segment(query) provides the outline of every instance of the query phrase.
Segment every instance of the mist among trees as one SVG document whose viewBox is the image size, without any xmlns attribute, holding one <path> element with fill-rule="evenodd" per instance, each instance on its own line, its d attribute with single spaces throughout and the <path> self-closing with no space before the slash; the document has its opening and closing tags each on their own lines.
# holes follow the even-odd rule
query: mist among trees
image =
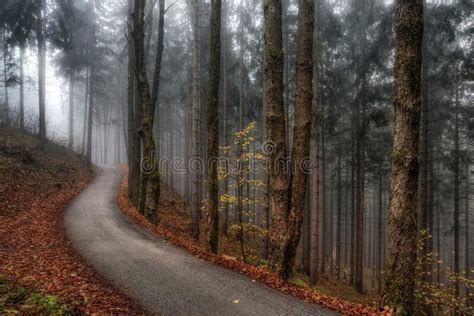
<svg viewBox="0 0 474 316">
<path fill-rule="evenodd" d="M 237 260 L 272 271 L 281 279 L 323 291 L 337 284 L 359 301 L 406 316 L 414 313 L 467 315 L 473 312 L 473 202 L 474 198 L 473 13 L 474 5 L 468 0 L 347 0 L 7 0 L 0 1 L 0 89 L 0 123 L 38 136 L 38 149 L 46 152 L 52 142 L 64 145 L 84 157 L 90 166 L 119 164 L 128 166 L 127 196 L 131 204 L 154 225 L 163 225 L 160 206 L 163 188 L 171 190 L 182 198 L 191 225 L 188 237 L 210 252 L 234 256 Z"/>
</svg>

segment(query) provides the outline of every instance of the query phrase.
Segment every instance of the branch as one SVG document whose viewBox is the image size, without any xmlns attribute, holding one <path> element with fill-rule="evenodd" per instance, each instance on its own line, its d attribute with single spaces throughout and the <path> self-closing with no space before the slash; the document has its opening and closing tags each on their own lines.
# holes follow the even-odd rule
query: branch
<svg viewBox="0 0 474 316">
<path fill-rule="evenodd" d="M 175 5 L 178 1 L 176 1 L 170 5 L 165 9 L 163 14 L 166 14 L 167 11 Z"/>
</svg>

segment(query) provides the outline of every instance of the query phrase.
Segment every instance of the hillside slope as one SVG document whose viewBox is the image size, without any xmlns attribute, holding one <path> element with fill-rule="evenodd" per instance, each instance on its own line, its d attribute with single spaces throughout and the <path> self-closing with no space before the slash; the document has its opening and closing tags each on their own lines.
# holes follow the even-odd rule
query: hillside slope
<svg viewBox="0 0 474 316">
<path fill-rule="evenodd" d="M 80 156 L 65 148 L 51 143 L 47 145 L 46 152 L 42 153 L 38 150 L 36 137 L 8 128 L 0 126 L 0 274 L 7 284 L 14 284 L 13 288 L 26 288 L 25 293 L 39 293 L 56 296 L 61 304 L 67 304 L 71 310 L 83 313 L 140 313 L 140 309 L 119 291 L 111 286 L 91 269 L 87 264 L 72 248 L 64 233 L 63 220 L 63 211 L 66 205 L 80 192 L 85 188 L 92 177 L 92 173 L 88 171 L 86 164 Z M 0 315 L 4 311 L 11 312 L 16 310 L 21 314 L 30 313 L 32 302 L 25 296 L 24 301 L 7 299 L 16 293 L 2 293 L 0 295 Z M 38 311 L 41 307 L 32 309 Z"/>
</svg>

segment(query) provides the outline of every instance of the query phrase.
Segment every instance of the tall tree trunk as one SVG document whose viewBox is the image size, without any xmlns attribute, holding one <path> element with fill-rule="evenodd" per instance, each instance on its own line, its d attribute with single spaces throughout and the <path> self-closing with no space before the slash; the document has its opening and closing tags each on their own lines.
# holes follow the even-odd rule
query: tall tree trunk
<svg viewBox="0 0 474 316">
<path fill-rule="evenodd" d="M 128 36 L 127 40 L 128 62 L 127 100 L 128 116 L 127 120 L 128 126 L 128 162 L 129 166 L 128 187 L 128 197 L 134 206 L 138 206 L 139 196 L 140 170 L 140 152 L 141 148 L 140 139 L 138 135 L 138 127 L 137 113 L 141 112 L 135 105 L 136 94 L 135 89 L 136 81 L 135 83 L 134 64 L 134 53 L 133 40 L 131 35 L 132 31 L 132 20 L 133 2 L 132 0 L 128 0 L 127 28 Z"/>
<path fill-rule="evenodd" d="M 319 187 L 320 165 L 319 153 L 320 135 L 320 51 L 321 47 L 320 38 L 320 11 L 319 0 L 315 0 L 313 40 L 313 82 L 312 119 L 312 142 L 311 147 L 313 151 L 312 157 L 314 161 L 312 170 L 311 181 L 311 228 L 310 273 L 312 283 L 317 284 L 319 277 L 318 265 L 319 257 L 319 212 L 320 194 Z"/>
<path fill-rule="evenodd" d="M 222 44 L 223 48 L 222 61 L 223 62 L 222 69 L 222 76 L 223 80 L 222 84 L 223 92 L 222 99 L 223 115 L 223 119 L 224 147 L 229 146 L 228 131 L 228 124 L 227 93 L 227 56 L 226 52 L 227 46 L 227 27 L 224 23 L 222 33 Z M 225 201 L 223 216 L 222 231 L 226 237 L 228 232 L 229 214 L 229 203 Z M 229 176 L 227 175 L 224 180 L 224 190 L 223 194 L 227 195 L 229 191 Z M 225 7 L 224 20 L 227 18 L 228 4 L 226 1 L 224 4 Z M 229 159 L 228 151 L 226 148 L 225 153 L 225 159 Z"/>
<path fill-rule="evenodd" d="M 284 250 L 287 239 L 287 218 L 289 206 L 289 192 L 288 171 L 276 162 L 287 160 L 287 153 L 285 113 L 283 95 L 283 65 L 282 30 L 282 7 L 281 0 L 264 0 L 264 17 L 265 21 L 264 30 L 265 49 L 264 54 L 264 70 L 266 133 L 265 149 L 268 154 L 269 164 L 268 164 L 271 189 L 270 193 L 272 217 L 270 237 L 269 266 L 283 276 L 285 272 L 284 261 Z"/>
<path fill-rule="evenodd" d="M 4 111 L 3 116 L 4 116 L 3 120 L 5 124 L 9 124 L 9 105 L 8 84 L 8 70 L 7 61 L 8 49 L 7 42 L 6 31 L 4 28 L 3 33 L 3 66 L 4 88 Z"/>
<path fill-rule="evenodd" d="M 152 126 L 151 137 L 153 137 L 153 129 L 155 118 L 159 118 L 157 109 L 157 103 L 159 108 L 159 91 L 161 68 L 162 58 L 164 47 L 164 26 L 165 4 L 165 0 L 159 0 L 159 12 L 158 33 L 156 54 L 155 61 L 155 70 L 154 70 L 150 104 L 149 115 L 150 122 L 146 123 Z M 159 160 L 159 150 L 156 149 L 160 146 L 159 140 L 160 136 L 158 132 L 155 143 L 153 146 L 152 162 L 156 170 L 154 170 L 151 177 L 142 173 L 140 180 L 139 198 L 140 204 L 140 209 L 143 213 L 145 210 L 145 205 L 147 197 L 148 187 L 153 187 L 153 199 L 157 202 L 152 202 L 158 204 L 160 192 L 160 177 L 157 163 Z M 157 222 L 156 211 L 155 209 L 155 214 L 149 213 L 150 221 Z M 145 111 L 144 104 L 142 103 L 142 111 L 144 115 L 147 115 Z M 146 56 L 145 58 L 144 65 L 146 72 Z M 150 183 L 150 181 L 155 181 L 155 183 Z M 150 30 L 154 28 L 151 25 Z M 154 9 L 151 7 L 150 12 Z M 148 50 L 146 47 L 145 52 Z"/>
<path fill-rule="evenodd" d="M 46 129 L 45 106 L 45 84 L 46 78 L 45 74 L 46 60 L 46 42 L 44 36 L 44 19 L 46 7 L 46 0 L 41 0 L 40 6 L 37 22 L 37 31 L 36 33 L 38 49 L 38 87 L 39 109 L 39 136 L 40 142 L 39 144 L 40 150 L 44 152 L 45 148 L 46 138 Z"/>
<path fill-rule="evenodd" d="M 469 207 L 470 199 L 470 182 L 469 184 L 470 176 L 469 163 L 467 160 L 465 164 L 466 165 L 465 176 L 465 226 L 466 224 L 465 233 L 465 278 L 470 280 L 471 267 L 470 266 L 470 245 L 471 247 L 470 238 L 470 211 Z M 470 296 L 470 287 L 466 285 L 465 290 L 465 295 L 468 300 L 467 302 L 469 305 L 472 299 Z"/>
<path fill-rule="evenodd" d="M 300 239 L 305 201 L 308 170 L 305 169 L 308 157 L 311 133 L 311 109 L 313 94 L 312 88 L 313 66 L 312 62 L 313 38 L 313 2 L 309 0 L 299 0 L 297 47 L 295 125 L 293 142 L 292 161 L 295 167 L 290 182 L 291 188 L 290 203 L 281 199 L 288 196 L 288 179 L 282 180 L 286 173 L 279 170 L 272 170 L 272 207 L 273 211 L 272 240 L 272 249 L 270 261 L 270 266 L 284 279 L 288 279 L 291 274 L 298 244 Z M 280 77 L 283 84 L 281 69 L 269 69 L 270 58 L 276 67 L 282 62 L 281 41 L 281 4 L 276 1 L 267 1 L 264 8 L 266 19 L 266 56 L 267 66 L 265 70 L 266 78 L 273 82 L 266 82 L 270 84 L 277 85 L 277 89 L 271 92 L 267 85 L 267 98 L 273 100 L 267 104 L 267 126 L 270 135 L 270 139 L 276 146 L 276 153 L 286 154 L 285 130 L 278 132 L 273 124 L 284 121 L 284 109 L 280 86 Z M 282 190 L 286 185 L 286 193 Z"/>
<path fill-rule="evenodd" d="M 383 267 L 382 261 L 383 255 L 383 221 L 383 186 L 382 167 L 382 163 L 380 163 L 378 173 L 378 212 L 377 225 L 378 223 L 377 232 L 377 286 L 378 292 L 382 292 L 382 275 L 381 275 Z"/>
<path fill-rule="evenodd" d="M 327 242 L 328 238 L 327 233 L 327 201 L 326 188 L 327 190 L 326 181 L 326 154 L 325 131 L 325 117 L 324 108 L 323 104 L 320 104 L 321 115 L 320 119 L 321 125 L 321 159 L 320 157 L 321 165 L 321 179 L 320 183 L 321 187 L 321 211 L 321 255 L 320 274 L 326 274 L 327 252 Z"/>
<path fill-rule="evenodd" d="M 151 99 L 151 112 L 153 115 L 153 120 L 157 117 L 155 113 L 158 104 L 159 96 L 159 90 L 161 69 L 162 59 L 164 47 L 164 29 L 165 7 L 165 0 L 159 0 L 159 12 L 158 33 L 156 53 L 155 62 L 155 70 L 154 72 Z M 158 148 L 159 144 L 159 138 L 158 136 L 156 143 Z"/>
<path fill-rule="evenodd" d="M 89 167 L 91 167 L 92 161 L 92 132 L 93 120 L 94 102 L 95 84 L 94 80 L 95 72 L 95 67 L 91 57 L 89 69 L 90 69 L 89 88 L 89 97 L 88 116 L 87 123 L 88 121 L 87 134 L 87 152 L 86 157 Z M 95 33 L 95 29 L 93 32 Z"/>
<path fill-rule="evenodd" d="M 143 188 L 145 191 L 145 197 L 144 212 L 145 216 L 151 223 L 156 224 L 158 223 L 157 209 L 159 188 L 159 171 L 157 165 L 155 144 L 153 134 L 153 117 L 150 92 L 146 71 L 145 60 L 144 35 L 144 14 L 145 0 L 135 0 L 132 18 L 133 25 L 132 36 L 134 44 L 135 76 L 139 98 L 139 105 L 142 110 L 142 116 L 141 125 L 139 132 L 143 145 L 143 152 L 142 173 L 143 181 L 147 185 Z"/>
<path fill-rule="evenodd" d="M 200 142 L 200 109 L 201 105 L 200 94 L 200 50 L 199 46 L 200 34 L 200 0 L 192 1 L 193 11 L 193 48 L 192 57 L 193 61 L 192 70 L 192 160 L 197 170 L 192 170 L 192 196 L 191 200 L 192 216 L 192 235 L 195 240 L 199 240 L 200 232 L 200 227 L 201 211 L 200 207 L 201 177 L 202 168 L 199 168 L 200 148 L 199 144 Z"/>
<path fill-rule="evenodd" d="M 289 23 L 287 22 L 289 14 L 288 10 L 291 0 L 283 0 L 282 5 L 282 11 L 283 19 L 282 17 L 283 28 L 282 33 L 284 44 L 283 50 L 284 56 L 284 74 L 283 72 L 284 80 L 284 95 L 285 117 L 286 129 L 287 133 L 286 136 L 286 140 L 288 148 L 291 148 L 291 142 L 290 135 L 291 131 L 290 126 L 290 51 L 290 30 Z"/>
<path fill-rule="evenodd" d="M 428 55 L 427 48 L 427 34 L 425 26 L 422 47 L 422 80 L 421 116 L 420 163 L 420 171 L 418 183 L 419 187 L 418 205 L 419 227 L 419 237 L 422 249 L 420 255 L 425 259 L 422 259 L 421 281 L 424 283 L 430 282 L 431 266 L 429 258 L 430 251 L 429 246 L 432 233 L 429 229 L 429 219 L 431 216 L 429 213 L 429 182 L 428 184 L 429 172 L 428 168 L 429 160 L 429 122 L 428 93 L 428 66 L 427 59 L 424 57 Z M 431 315 L 431 308 L 428 304 L 423 304 L 422 308 L 426 314 Z M 426 0 L 423 0 L 423 4 L 426 8 Z"/>
<path fill-rule="evenodd" d="M 23 130 L 25 129 L 24 122 L 24 63 L 25 49 L 25 45 L 23 44 L 24 45 L 20 45 L 20 129 Z"/>
<path fill-rule="evenodd" d="M 339 280 L 340 277 L 341 263 L 341 241 L 342 219 L 342 195 L 341 162 L 341 153 L 339 153 L 337 160 L 337 207 L 336 230 L 336 276 Z"/>
<path fill-rule="evenodd" d="M 459 87 L 457 86 L 455 91 L 454 124 L 454 209 L 453 220 L 454 240 L 453 263 L 453 271 L 456 276 L 458 276 L 460 271 L 460 252 L 459 248 L 460 244 L 460 226 L 459 219 L 460 209 L 459 204 L 460 198 L 459 194 L 460 180 L 460 155 L 459 132 L 459 112 L 460 108 L 459 93 Z M 456 277 L 454 281 L 455 295 L 457 298 L 459 295 L 459 283 Z"/>
<path fill-rule="evenodd" d="M 245 77 L 244 70 L 244 52 L 245 48 L 244 35 L 244 27 L 243 4 L 243 0 L 241 0 L 239 10 L 239 69 L 239 125 L 238 130 L 241 131 L 244 129 L 244 102 L 245 104 L 244 86 Z"/>
<path fill-rule="evenodd" d="M 310 191 L 310 183 L 307 183 L 307 191 L 305 195 L 305 203 L 303 219 L 302 234 L 302 265 L 303 271 L 306 275 L 310 275 L 311 272 L 310 267 L 310 255 L 311 247 L 310 243 L 311 237 L 311 230 L 310 232 L 311 224 L 311 215 L 310 198 L 311 200 Z M 311 182 L 311 175 L 307 181 L 307 182 Z M 310 154 L 307 156 L 310 157 Z"/>
<path fill-rule="evenodd" d="M 356 173 L 357 189 L 355 223 L 355 259 L 354 284 L 355 288 L 359 293 L 363 293 L 363 269 L 364 247 L 364 222 L 365 200 L 365 126 L 364 128 L 365 123 L 360 124 L 360 117 L 358 114 L 357 124 L 358 138 L 356 144 Z"/>
<path fill-rule="evenodd" d="M 351 234 L 350 241 L 350 276 L 349 281 L 351 285 L 354 285 L 355 279 L 355 258 L 356 254 L 355 250 L 356 238 L 356 205 L 355 182 L 356 166 L 356 162 L 355 140 L 353 137 L 352 141 L 351 156 L 351 205 L 350 236 Z"/>
<path fill-rule="evenodd" d="M 415 285 L 415 272 L 417 257 L 417 196 L 419 139 L 420 129 L 421 87 L 422 42 L 423 32 L 423 7 L 422 0 L 398 0 L 396 4 L 395 23 L 395 53 L 394 76 L 394 120 L 390 195 L 388 221 L 388 253 L 387 272 L 382 299 L 382 306 L 388 305 L 396 314 L 405 315 L 414 315 L 415 305 L 414 289 Z"/>
<path fill-rule="evenodd" d="M 314 4 L 314 0 L 299 0 L 297 44 L 296 83 L 295 122 L 293 140 L 292 161 L 295 167 L 293 175 L 291 179 L 291 206 L 288 220 L 289 240 L 288 248 L 286 256 L 286 272 L 283 277 L 288 278 L 291 274 L 297 247 L 300 239 L 301 229 L 304 213 L 306 207 L 307 181 L 310 171 L 308 163 L 309 162 L 311 133 L 311 121 L 313 94 L 313 58 Z"/>
<path fill-rule="evenodd" d="M 90 71 L 89 66 L 86 66 L 85 88 L 84 103 L 84 110 L 83 123 L 82 128 L 83 126 L 83 131 L 81 149 L 81 153 L 82 155 L 86 155 L 87 144 L 86 144 L 88 125 L 88 107 L 90 84 L 89 85 L 90 77 Z"/>
<path fill-rule="evenodd" d="M 74 145 L 74 141 L 73 139 L 74 135 L 73 129 L 74 131 L 74 108 L 73 110 L 74 102 L 74 87 L 75 83 L 74 78 L 74 71 L 70 69 L 69 80 L 69 126 L 68 147 L 72 150 Z"/>
<path fill-rule="evenodd" d="M 217 253 L 218 249 L 219 215 L 218 205 L 219 201 L 218 190 L 219 186 L 218 179 L 218 170 L 217 161 L 219 154 L 218 114 L 219 99 L 220 63 L 220 53 L 221 39 L 220 35 L 221 27 L 221 0 L 212 0 L 211 3 L 212 8 L 210 24 L 210 52 L 209 75 L 208 92 L 207 115 L 207 158 L 209 162 L 208 167 L 208 189 L 207 193 L 208 205 L 209 222 L 208 247 L 211 252 Z"/>
</svg>

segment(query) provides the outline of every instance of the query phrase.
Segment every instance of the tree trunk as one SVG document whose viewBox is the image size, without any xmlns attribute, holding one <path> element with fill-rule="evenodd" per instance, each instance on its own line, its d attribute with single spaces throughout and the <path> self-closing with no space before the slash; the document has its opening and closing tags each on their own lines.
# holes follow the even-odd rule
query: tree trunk
<svg viewBox="0 0 474 316">
<path fill-rule="evenodd" d="M 201 211 L 200 206 L 201 202 L 199 198 L 201 190 L 201 174 L 203 170 L 202 166 L 200 163 L 200 148 L 199 144 L 200 140 L 200 109 L 201 105 L 200 94 L 200 58 L 199 39 L 200 31 L 199 12 L 200 0 L 192 1 L 193 9 L 193 51 L 192 55 L 193 60 L 192 71 L 192 158 L 194 167 L 191 171 L 192 177 L 192 200 L 191 204 L 192 212 L 192 235 L 195 240 L 199 240 L 200 232 L 200 227 Z"/>
<path fill-rule="evenodd" d="M 165 4 L 165 0 L 159 0 L 159 16 L 158 31 L 157 46 L 155 62 L 155 69 L 153 78 L 149 114 L 150 122 L 146 123 L 151 125 L 151 137 L 153 137 L 153 129 L 155 118 L 159 118 L 158 115 L 159 111 L 156 111 L 157 105 L 159 110 L 159 91 L 161 68 L 162 58 L 164 47 L 164 24 Z M 142 174 L 140 181 L 140 210 L 144 212 L 148 187 L 153 187 L 154 195 L 152 198 L 158 203 L 160 192 L 159 170 L 155 169 L 153 177 L 157 183 L 149 183 L 152 177 Z M 152 146 L 154 149 L 152 157 L 154 168 L 158 168 L 159 152 L 157 149 L 160 145 L 159 140 L 159 132 L 155 144 Z M 156 214 L 149 213 L 149 215 L 152 222 L 156 222 L 157 220 Z M 142 103 L 143 113 L 145 113 L 144 104 Z M 146 72 L 146 63 L 144 60 L 144 66 Z M 150 12 L 152 12 L 152 8 L 150 8 Z M 151 25 L 149 29 L 153 29 Z"/>
<path fill-rule="evenodd" d="M 220 36 L 221 22 L 221 0 L 212 0 L 211 3 L 212 8 L 210 26 L 210 52 L 209 75 L 208 92 L 207 115 L 207 158 L 209 162 L 208 167 L 208 191 L 207 191 L 209 223 L 208 247 L 211 252 L 217 253 L 218 249 L 219 215 L 218 205 L 219 201 L 218 190 L 219 186 L 218 179 L 218 170 L 217 161 L 219 154 L 218 119 L 219 95 L 220 67 L 220 45 L 221 40 Z"/>
<path fill-rule="evenodd" d="M 364 123 L 360 127 L 360 118 L 357 118 L 358 129 L 357 127 L 358 137 L 356 145 L 356 170 L 357 192 L 356 203 L 355 226 L 355 259 L 354 284 L 355 288 L 359 293 L 363 293 L 363 269 L 364 247 L 364 222 L 365 200 L 365 130 Z"/>
<path fill-rule="evenodd" d="M 7 60 L 8 50 L 6 34 L 6 30 L 4 28 L 3 33 L 3 66 L 4 88 L 4 113 L 2 113 L 4 117 L 3 118 L 4 123 L 8 125 L 10 123 L 9 120 L 9 106 L 8 85 L 8 71 Z"/>
<path fill-rule="evenodd" d="M 460 156 L 459 133 L 459 112 L 460 108 L 459 93 L 459 87 L 456 87 L 455 96 L 454 118 L 455 122 L 454 123 L 454 205 L 453 224 L 454 236 L 453 267 L 453 271 L 456 276 L 458 276 L 460 271 L 460 253 L 459 249 L 460 243 L 460 229 L 459 216 L 460 212 L 459 201 L 460 198 L 459 193 L 460 182 L 459 178 L 460 170 Z M 455 295 L 457 298 L 459 295 L 459 283 L 456 278 L 454 281 Z"/>
<path fill-rule="evenodd" d="M 132 0 L 128 0 L 127 30 L 128 34 L 127 42 L 128 60 L 127 98 L 128 116 L 127 120 L 128 124 L 128 162 L 129 166 L 128 187 L 128 197 L 134 206 L 138 206 L 139 196 L 140 170 L 140 152 L 141 148 L 140 139 L 138 135 L 138 127 L 137 113 L 142 112 L 135 106 L 134 101 L 136 99 L 135 88 L 134 59 L 134 55 L 133 40 L 131 35 L 132 31 L 132 18 L 133 2 Z"/>
<path fill-rule="evenodd" d="M 383 267 L 382 261 L 383 255 L 383 221 L 383 190 L 382 165 L 380 163 L 378 173 L 378 214 L 377 225 L 378 223 L 377 232 L 377 286 L 378 292 L 382 292 L 382 275 L 381 275 Z"/>
<path fill-rule="evenodd" d="M 421 100 L 421 73 L 423 25 L 423 6 L 421 0 L 398 0 L 396 4 L 395 23 L 395 53 L 394 76 L 394 121 L 391 176 L 388 222 L 388 251 L 387 274 L 382 299 L 382 306 L 388 305 L 396 314 L 405 315 L 414 315 L 415 305 L 414 289 L 415 285 L 415 272 L 417 257 L 417 193 L 420 116 Z"/>
<path fill-rule="evenodd" d="M 313 38 L 313 2 L 309 0 L 299 0 L 297 47 L 296 83 L 297 81 L 295 113 L 295 126 L 293 142 L 292 159 L 295 168 L 290 180 L 291 190 L 291 197 L 288 192 L 289 186 L 285 171 L 277 170 L 272 170 L 272 207 L 273 211 L 272 240 L 272 250 L 270 260 L 270 266 L 284 279 L 288 279 L 291 274 L 301 233 L 301 227 L 305 205 L 305 199 L 308 171 L 307 166 L 311 133 L 311 109 L 313 94 L 312 88 L 313 66 L 312 62 Z M 267 63 L 265 73 L 268 105 L 267 110 L 267 126 L 269 133 L 269 139 L 277 146 L 271 165 L 278 162 L 275 158 L 286 157 L 285 129 L 281 130 L 281 127 L 284 123 L 284 106 L 282 97 L 283 87 L 282 89 L 283 77 L 280 68 L 270 69 L 269 65 L 282 66 L 283 56 L 281 48 L 281 3 L 277 1 L 267 1 L 264 8 L 266 20 L 265 34 L 266 44 L 266 59 Z M 289 196 L 292 202 L 282 200 Z M 280 128 L 276 128 L 275 123 L 280 123 Z M 268 87 L 273 84 L 273 89 Z"/>
<path fill-rule="evenodd" d="M 40 141 L 39 146 L 41 151 L 44 152 L 45 148 L 46 138 L 46 130 L 45 107 L 45 84 L 46 78 L 45 74 L 46 60 L 46 44 L 44 36 L 44 18 L 46 7 L 46 0 L 41 0 L 37 23 L 37 31 L 36 33 L 38 49 L 38 87 L 39 109 L 39 137 Z"/>
<path fill-rule="evenodd" d="M 73 133 L 74 127 L 74 108 L 73 110 L 74 102 L 74 87 L 75 83 L 74 78 L 74 71 L 70 69 L 69 88 L 69 129 L 68 146 L 72 151 L 74 144 L 73 137 L 74 137 Z"/>
<path fill-rule="evenodd" d="M 87 131 L 87 153 L 86 157 L 90 169 L 92 162 L 92 128 L 93 122 L 94 100 L 94 76 L 95 70 L 94 63 L 91 57 L 90 64 L 89 93 L 88 119 L 87 120 L 88 124 Z M 94 32 L 95 35 L 95 29 Z"/>
<path fill-rule="evenodd" d="M 25 129 L 24 122 L 24 67 L 25 45 L 21 45 L 20 48 L 20 129 L 23 130 Z"/>
<path fill-rule="evenodd" d="M 311 227 L 310 274 L 312 283 L 316 284 L 319 278 L 318 263 L 319 257 L 318 253 L 319 249 L 319 212 L 320 194 L 319 187 L 320 165 L 319 153 L 320 135 L 320 50 L 321 46 L 320 39 L 320 11 L 319 0 L 315 0 L 313 40 L 313 82 L 312 119 L 312 141 L 311 148 L 313 148 L 313 164 L 311 180 Z"/>
<path fill-rule="evenodd" d="M 337 208 L 336 231 L 337 229 L 336 236 L 336 276 L 339 280 L 340 277 L 341 263 L 341 240 L 342 218 L 342 191 L 341 168 L 341 153 L 339 153 L 337 160 Z"/>
<path fill-rule="evenodd" d="M 244 52 L 245 48 L 244 35 L 244 30 L 243 7 L 243 0 L 240 1 L 239 16 L 239 58 L 239 125 L 238 130 L 241 131 L 244 129 L 244 104 L 245 100 L 244 91 L 244 79 L 245 81 L 244 72 Z"/>
<path fill-rule="evenodd" d="M 295 168 L 291 182 L 291 203 L 288 226 L 289 234 L 289 242 L 286 257 L 286 270 L 285 277 L 289 277 L 294 263 L 295 252 L 299 242 L 304 212 L 306 206 L 307 180 L 310 171 L 308 163 L 309 162 L 311 131 L 311 121 L 313 94 L 313 88 L 312 84 L 313 72 L 314 0 L 299 0 L 297 44 L 296 79 L 295 125 L 294 128 L 292 158 L 292 162 Z"/>
<path fill-rule="evenodd" d="M 227 56 L 226 52 L 227 46 L 227 28 L 224 23 L 222 34 L 222 44 L 224 52 L 222 55 L 222 75 L 223 81 L 222 85 L 223 91 L 222 99 L 223 103 L 223 119 L 224 147 L 229 146 L 228 131 L 228 123 L 227 94 Z M 225 201 L 223 216 L 222 231 L 226 237 L 228 232 L 229 214 L 229 203 Z M 227 175 L 224 180 L 224 195 L 227 195 L 229 191 L 229 175 Z M 225 158 L 228 159 L 229 157 L 227 148 L 225 151 Z M 226 6 L 226 14 L 228 10 L 228 6 Z M 227 17 L 227 14 L 225 16 L 224 21 Z"/>
<path fill-rule="evenodd" d="M 265 0 L 264 5 L 264 17 L 265 21 L 264 30 L 265 49 L 264 54 L 264 75 L 265 95 L 266 139 L 264 150 L 268 153 L 271 190 L 270 192 L 272 219 L 270 237 L 269 266 L 281 275 L 285 274 L 284 259 L 284 248 L 288 238 L 287 231 L 287 219 L 289 204 L 289 194 L 288 171 L 277 162 L 286 161 L 287 153 L 285 113 L 283 95 L 283 65 L 282 30 L 282 9 L 281 0 Z"/>
<path fill-rule="evenodd" d="M 470 280 L 471 267 L 470 266 L 470 245 L 471 247 L 470 238 L 470 212 L 469 208 L 470 198 L 470 182 L 469 184 L 470 176 L 469 163 L 470 162 L 466 161 L 465 180 L 465 223 L 466 227 L 465 232 L 465 274 L 466 272 L 465 278 Z M 465 289 L 466 291 L 465 295 L 467 299 L 467 302 L 469 305 L 472 299 L 470 296 L 470 287 L 466 285 Z"/>
<path fill-rule="evenodd" d="M 144 38 L 144 12 L 145 0 L 135 0 L 132 18 L 133 25 L 132 36 L 134 44 L 135 73 L 135 77 L 137 84 L 137 90 L 139 97 L 139 105 L 142 110 L 142 116 L 141 125 L 139 132 L 143 145 L 143 152 L 142 173 L 143 181 L 147 185 L 143 188 L 145 191 L 145 197 L 144 212 L 145 216 L 151 223 L 156 224 L 158 223 L 157 207 L 159 195 L 159 171 L 157 165 L 155 144 L 153 134 L 153 117 L 150 92 L 146 71 L 145 61 Z"/>
<path fill-rule="evenodd" d="M 325 125 L 324 108 L 323 104 L 320 104 L 321 114 L 320 120 L 321 124 L 321 179 L 320 183 L 321 187 L 321 226 L 321 258 L 320 273 L 324 275 L 326 272 L 327 248 L 327 212 L 326 179 L 326 157 L 325 134 Z"/>
<path fill-rule="evenodd" d="M 90 77 L 90 71 L 89 66 L 86 66 L 85 88 L 84 105 L 84 110 L 83 123 L 82 128 L 83 126 L 83 131 L 81 149 L 81 153 L 82 155 L 86 155 L 87 144 L 86 143 L 87 134 L 88 126 L 88 107 L 90 84 L 89 85 Z"/>
<path fill-rule="evenodd" d="M 162 58 L 164 47 L 164 28 L 165 6 L 165 0 L 159 0 L 159 14 L 158 33 L 156 54 L 155 63 L 155 69 L 153 79 L 152 91 L 151 108 L 151 112 L 153 115 L 153 120 L 156 116 L 156 110 L 158 102 L 159 96 L 159 91 L 161 68 Z M 158 136 L 156 146 L 159 146 Z"/>
<path fill-rule="evenodd" d="M 356 166 L 355 140 L 353 137 L 352 141 L 351 156 L 351 215 L 350 236 L 351 234 L 350 241 L 350 276 L 349 281 L 351 285 L 354 285 L 355 279 L 355 260 L 356 228 L 355 230 L 356 224 L 356 207 L 355 182 Z"/>
<path fill-rule="evenodd" d="M 425 57 L 422 61 L 422 79 L 421 120 L 420 159 L 420 171 L 418 183 L 419 187 L 418 205 L 419 227 L 419 238 L 421 241 L 421 247 L 422 247 L 420 255 L 424 258 L 422 261 L 423 265 L 421 268 L 421 281 L 425 283 L 430 282 L 431 265 L 428 258 L 430 251 L 429 246 L 431 232 L 428 224 L 430 215 L 429 212 L 429 202 L 428 167 L 429 161 L 428 157 L 429 153 L 429 120 L 428 97 L 428 65 L 427 60 Z M 425 28 L 422 46 L 422 57 L 427 56 L 427 33 Z M 426 314 L 431 314 L 430 306 L 423 304 L 422 308 Z M 424 0 L 424 7 L 427 0 Z"/>
</svg>

